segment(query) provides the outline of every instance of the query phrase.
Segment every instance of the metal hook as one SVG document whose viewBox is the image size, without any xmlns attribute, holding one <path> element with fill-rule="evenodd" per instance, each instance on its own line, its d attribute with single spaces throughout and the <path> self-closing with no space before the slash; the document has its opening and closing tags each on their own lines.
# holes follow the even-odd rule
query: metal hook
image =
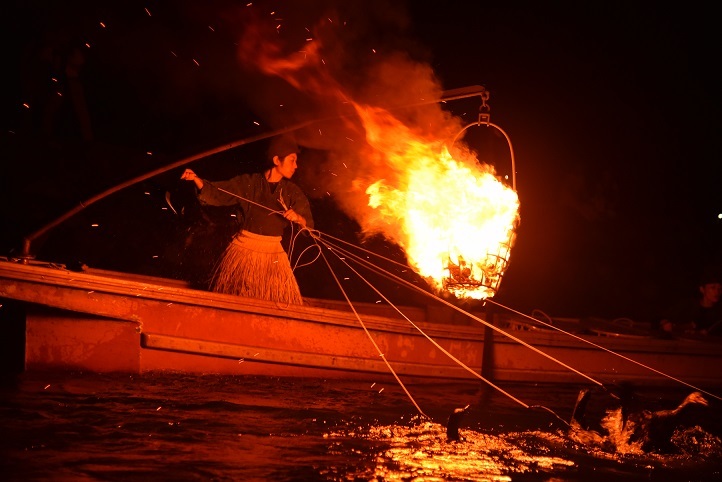
<svg viewBox="0 0 722 482">
<path fill-rule="evenodd" d="M 480 126 L 483 122 L 488 126 L 490 122 L 490 106 L 486 103 L 490 95 L 488 91 L 484 91 L 481 96 L 482 103 L 479 109 L 478 119 L 478 123 Z"/>
</svg>

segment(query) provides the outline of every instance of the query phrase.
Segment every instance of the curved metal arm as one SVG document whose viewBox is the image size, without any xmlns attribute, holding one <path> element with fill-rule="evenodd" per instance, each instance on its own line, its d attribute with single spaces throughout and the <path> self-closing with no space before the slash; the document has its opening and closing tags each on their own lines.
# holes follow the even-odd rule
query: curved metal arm
<svg viewBox="0 0 722 482">
<path fill-rule="evenodd" d="M 510 151 L 510 155 L 512 172 L 512 189 L 516 192 L 516 182 L 515 159 L 513 147 L 510 139 L 506 132 L 497 125 L 493 123 L 486 121 L 479 121 L 468 124 L 464 127 L 457 133 L 452 142 L 452 145 L 457 141 L 461 134 L 471 127 L 485 125 L 496 129 L 505 137 Z"/>
</svg>

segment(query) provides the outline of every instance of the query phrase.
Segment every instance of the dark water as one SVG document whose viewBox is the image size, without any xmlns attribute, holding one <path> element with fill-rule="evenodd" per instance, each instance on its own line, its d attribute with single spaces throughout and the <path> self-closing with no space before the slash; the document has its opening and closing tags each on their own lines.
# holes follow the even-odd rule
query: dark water
<svg viewBox="0 0 722 482">
<path fill-rule="evenodd" d="M 1 425 L 2 480 L 105 480 L 192 480 L 346 481 L 350 480 L 405 481 L 467 480 L 496 481 L 721 480 L 722 444 L 716 434 L 721 406 L 715 401 L 696 415 L 701 426 L 685 433 L 680 452 L 672 455 L 610 453 L 576 443 L 567 437 L 564 421 L 569 418 L 580 386 L 505 386 L 512 395 L 532 407 L 527 408 L 496 391 L 482 390 L 477 382 L 465 384 L 407 385 L 411 399 L 397 384 L 341 381 L 182 375 L 178 374 L 122 375 L 26 373 L 3 384 L 0 409 Z M 453 409 L 470 405 L 460 424 L 461 441 L 448 441 L 445 425 Z M 677 405 L 688 391 L 645 392 L 650 405 Z M 592 397 L 587 414 L 603 413 L 604 396 Z M 427 416 L 421 417 L 411 397 Z"/>
</svg>

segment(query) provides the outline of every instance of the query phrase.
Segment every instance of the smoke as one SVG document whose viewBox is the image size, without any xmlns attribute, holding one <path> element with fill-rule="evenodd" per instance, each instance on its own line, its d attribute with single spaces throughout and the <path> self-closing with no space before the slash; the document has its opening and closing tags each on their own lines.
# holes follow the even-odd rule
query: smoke
<svg viewBox="0 0 722 482">
<path fill-rule="evenodd" d="M 300 180 L 312 196 L 330 194 L 342 210 L 369 232 L 368 220 L 371 215 L 365 188 L 381 178 L 394 187 L 404 166 L 391 160 L 392 151 L 405 149 L 404 137 L 427 140 L 432 145 L 444 139 L 451 139 L 460 128 L 459 121 L 443 110 L 438 102 L 443 90 L 429 62 L 429 56 L 424 47 L 415 43 L 411 34 L 409 18 L 401 3 L 345 1 L 286 5 L 271 13 L 261 7 L 247 9 L 244 13 L 242 35 L 238 42 L 238 59 L 249 76 L 256 76 L 256 82 L 248 99 L 256 113 L 275 129 L 302 126 L 295 132 L 300 145 L 312 151 L 301 159 L 306 174 Z M 382 144 L 369 142 L 369 122 L 379 129 L 400 133 L 398 146 L 385 140 Z"/>
</svg>

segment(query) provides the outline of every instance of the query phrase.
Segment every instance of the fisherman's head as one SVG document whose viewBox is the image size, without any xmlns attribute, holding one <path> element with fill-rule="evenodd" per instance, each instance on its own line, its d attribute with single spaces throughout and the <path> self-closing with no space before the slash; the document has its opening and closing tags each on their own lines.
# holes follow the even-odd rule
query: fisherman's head
<svg viewBox="0 0 722 482">
<path fill-rule="evenodd" d="M 273 138 L 268 146 L 268 149 L 266 159 L 269 164 L 269 167 L 273 167 L 278 162 L 282 162 L 287 157 L 295 154 L 297 157 L 300 150 L 295 139 L 289 134 L 284 134 Z"/>
<path fill-rule="evenodd" d="M 707 269 L 703 274 L 699 282 L 699 291 L 702 297 L 701 304 L 706 307 L 710 307 L 713 306 L 719 302 L 722 295 L 722 275 L 718 269 Z"/>
</svg>

